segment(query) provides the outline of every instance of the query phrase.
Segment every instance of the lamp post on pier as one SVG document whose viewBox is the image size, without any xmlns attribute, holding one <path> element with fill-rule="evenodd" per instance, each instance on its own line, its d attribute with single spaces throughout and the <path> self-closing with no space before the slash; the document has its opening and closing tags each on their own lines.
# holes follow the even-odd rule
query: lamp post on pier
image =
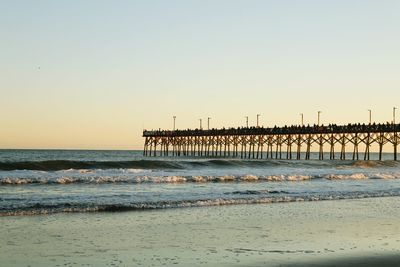
<svg viewBox="0 0 400 267">
<path fill-rule="evenodd" d="M 304 114 L 302 113 L 300 113 L 301 119 L 301 126 L 304 126 Z"/>
<path fill-rule="evenodd" d="M 210 128 L 210 121 L 211 117 L 208 117 L 207 120 L 207 127 L 209 131 Z"/>
<path fill-rule="evenodd" d="M 368 109 L 369 113 L 369 124 L 373 123 L 372 122 L 372 113 L 371 109 Z"/>
<path fill-rule="evenodd" d="M 175 128 L 176 116 L 173 116 L 173 131 L 175 131 Z"/>
<path fill-rule="evenodd" d="M 393 107 L 393 124 L 396 124 L 395 119 L 396 121 L 396 111 L 397 107 Z"/>
<path fill-rule="evenodd" d="M 259 120 L 260 114 L 257 114 L 257 129 L 259 126 Z"/>
<path fill-rule="evenodd" d="M 318 111 L 318 127 L 320 124 L 320 115 L 322 112 L 323 111 Z"/>
<path fill-rule="evenodd" d="M 199 119 L 200 123 L 200 130 L 202 130 L 202 119 Z"/>
<path fill-rule="evenodd" d="M 246 126 L 248 129 L 248 116 L 245 116 L 246 120 Z"/>
</svg>

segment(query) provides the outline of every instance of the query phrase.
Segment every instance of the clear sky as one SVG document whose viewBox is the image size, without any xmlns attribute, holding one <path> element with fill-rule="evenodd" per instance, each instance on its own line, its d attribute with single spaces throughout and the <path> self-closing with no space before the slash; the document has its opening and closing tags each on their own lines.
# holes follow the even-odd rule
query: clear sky
<svg viewBox="0 0 400 267">
<path fill-rule="evenodd" d="M 177 128 L 198 128 L 199 118 L 211 117 L 211 127 L 245 126 L 245 116 L 249 116 L 249 125 L 255 125 L 257 113 L 261 114 L 260 123 L 265 126 L 299 124 L 300 113 L 304 113 L 305 123 L 315 123 L 320 109 L 322 123 L 368 122 L 368 108 L 373 111 L 373 120 L 381 122 L 392 121 L 392 106 L 400 106 L 400 1 L 295 1 L 209 0 L 189 1 L 185 0 L 113 1 L 90 0 L 82 1 L 40 0 L 36 1 L 0 0 L 0 148 L 70 148 L 93 149 L 141 149 L 143 142 L 141 135 L 143 129 L 172 128 L 172 116 L 177 116 Z"/>
</svg>

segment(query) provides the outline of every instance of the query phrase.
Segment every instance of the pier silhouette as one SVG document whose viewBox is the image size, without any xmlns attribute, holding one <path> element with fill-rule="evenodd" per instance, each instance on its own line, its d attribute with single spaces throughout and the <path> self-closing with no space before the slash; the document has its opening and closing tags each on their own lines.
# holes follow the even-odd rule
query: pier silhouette
<svg viewBox="0 0 400 267">
<path fill-rule="evenodd" d="M 247 127 L 214 129 L 160 130 L 142 131 L 145 139 L 143 156 L 167 156 L 232 157 L 259 159 L 264 157 L 279 159 L 300 159 L 305 152 L 304 159 L 309 160 L 312 146 L 317 144 L 318 150 L 318 159 L 324 160 L 324 148 L 329 147 L 329 159 L 335 159 L 335 147 L 340 147 L 340 160 L 346 160 L 346 150 L 352 149 L 352 160 L 370 160 L 370 147 L 375 143 L 379 148 L 379 160 L 382 160 L 382 153 L 384 145 L 390 145 L 393 149 L 393 160 L 397 160 L 397 151 L 400 128 L 400 124 L 388 123 L 358 124 L 339 125 L 333 124 L 325 125 L 290 126 L 266 128 L 262 127 Z M 358 152 L 362 145 L 364 152 Z"/>
</svg>

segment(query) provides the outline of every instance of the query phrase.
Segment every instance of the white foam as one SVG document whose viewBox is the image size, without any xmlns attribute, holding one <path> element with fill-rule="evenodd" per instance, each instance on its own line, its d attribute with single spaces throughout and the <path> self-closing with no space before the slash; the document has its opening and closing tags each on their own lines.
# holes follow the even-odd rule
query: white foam
<svg viewBox="0 0 400 267">
<path fill-rule="evenodd" d="M 240 178 L 245 181 L 256 181 L 260 178 L 254 175 L 246 175 Z"/>
<path fill-rule="evenodd" d="M 158 177 L 155 181 L 155 182 L 162 183 L 183 183 L 187 181 L 188 180 L 184 177 L 180 176 L 166 176 L 162 177 Z"/>
<path fill-rule="evenodd" d="M 80 172 L 79 173 L 83 174 L 94 173 L 94 170 L 86 169 L 82 169 L 78 171 Z"/>
<path fill-rule="evenodd" d="M 365 174 L 361 173 L 356 173 L 354 174 L 346 175 L 332 174 L 325 176 L 326 179 L 333 180 L 343 180 L 350 179 L 359 180 L 368 179 L 368 178 Z"/>
<path fill-rule="evenodd" d="M 311 176 L 307 175 L 291 175 L 287 177 L 287 180 L 290 181 L 299 181 L 310 180 L 311 178 Z"/>
<path fill-rule="evenodd" d="M 140 173 L 145 172 L 148 170 L 140 169 L 125 169 L 125 172 L 130 173 Z"/>
<path fill-rule="evenodd" d="M 204 176 L 193 176 L 192 179 L 193 182 L 197 182 L 201 183 L 203 182 L 207 182 L 208 179 L 203 177 Z"/>
<path fill-rule="evenodd" d="M 270 175 L 272 176 L 267 176 L 266 179 L 268 181 L 284 181 L 285 179 L 286 178 L 282 175 Z"/>
<path fill-rule="evenodd" d="M 235 176 L 230 175 L 227 175 L 223 176 L 219 176 L 217 179 L 220 181 L 234 181 L 236 179 Z"/>
<path fill-rule="evenodd" d="M 5 184 L 14 184 L 18 185 L 31 183 L 32 182 L 31 179 L 26 179 L 12 178 L 8 177 L 4 179 L 2 179 L 2 183 Z"/>
<path fill-rule="evenodd" d="M 55 183 L 60 184 L 83 183 L 92 184 L 111 183 L 180 183 L 191 182 L 196 183 L 219 182 L 253 182 L 257 181 L 270 182 L 282 182 L 286 181 L 295 182 L 307 181 L 312 179 L 323 178 L 329 180 L 354 180 L 377 179 L 400 179 L 400 172 L 372 172 L 366 171 L 354 173 L 345 172 L 340 172 L 329 174 L 325 174 L 307 175 L 304 173 L 293 174 L 261 175 L 251 173 L 245 174 L 240 174 L 236 176 L 232 175 L 214 175 L 210 176 L 204 175 L 148 175 L 141 174 L 137 175 L 133 173 L 112 173 L 96 171 L 94 173 L 83 171 L 83 173 L 76 171 L 75 173 L 55 172 L 50 172 L 43 174 L 36 172 L 14 172 L 0 173 L 0 184 L 7 185 L 42 184 L 51 184 Z M 133 172 L 137 171 L 132 169 Z"/>
<path fill-rule="evenodd" d="M 139 177 L 135 177 L 135 182 L 138 183 L 148 182 L 150 179 L 149 177 L 145 176 L 137 176 Z"/>
<path fill-rule="evenodd" d="M 383 179 L 396 179 L 397 177 L 395 175 L 391 174 L 378 173 L 374 175 L 376 178 Z"/>
<path fill-rule="evenodd" d="M 57 179 L 56 178 L 56 182 L 62 184 L 66 184 L 73 183 L 74 181 L 74 179 L 73 178 L 65 177 L 61 177 Z"/>
<path fill-rule="evenodd" d="M 123 177 L 116 177 L 106 176 L 102 176 L 100 177 L 95 177 L 90 179 L 89 182 L 100 183 L 111 183 L 122 182 L 126 182 L 127 180 L 127 178 Z"/>
</svg>

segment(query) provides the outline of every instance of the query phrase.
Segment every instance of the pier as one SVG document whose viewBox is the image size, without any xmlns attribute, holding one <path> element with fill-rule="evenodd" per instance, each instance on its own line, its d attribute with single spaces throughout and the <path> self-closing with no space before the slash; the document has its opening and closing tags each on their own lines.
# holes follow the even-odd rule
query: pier
<svg viewBox="0 0 400 267">
<path fill-rule="evenodd" d="M 352 156 L 347 159 L 358 160 L 370 160 L 370 149 L 372 145 L 377 145 L 379 153 L 379 160 L 382 160 L 383 147 L 388 144 L 393 150 L 393 160 L 397 160 L 397 151 L 400 128 L 400 124 L 389 123 L 385 124 L 377 124 L 372 124 L 325 125 L 299 126 L 289 126 L 268 128 L 260 127 L 250 127 L 213 129 L 207 130 L 199 129 L 189 130 L 170 130 L 142 131 L 145 139 L 143 156 L 171 156 L 202 157 L 237 157 L 250 159 L 262 159 L 263 157 L 273 159 L 302 159 L 309 160 L 313 145 L 317 147 L 318 159 L 324 160 L 325 150 L 329 149 L 329 159 L 336 159 L 336 151 L 340 152 L 338 159 L 346 161 L 346 153 L 350 152 Z"/>
</svg>

